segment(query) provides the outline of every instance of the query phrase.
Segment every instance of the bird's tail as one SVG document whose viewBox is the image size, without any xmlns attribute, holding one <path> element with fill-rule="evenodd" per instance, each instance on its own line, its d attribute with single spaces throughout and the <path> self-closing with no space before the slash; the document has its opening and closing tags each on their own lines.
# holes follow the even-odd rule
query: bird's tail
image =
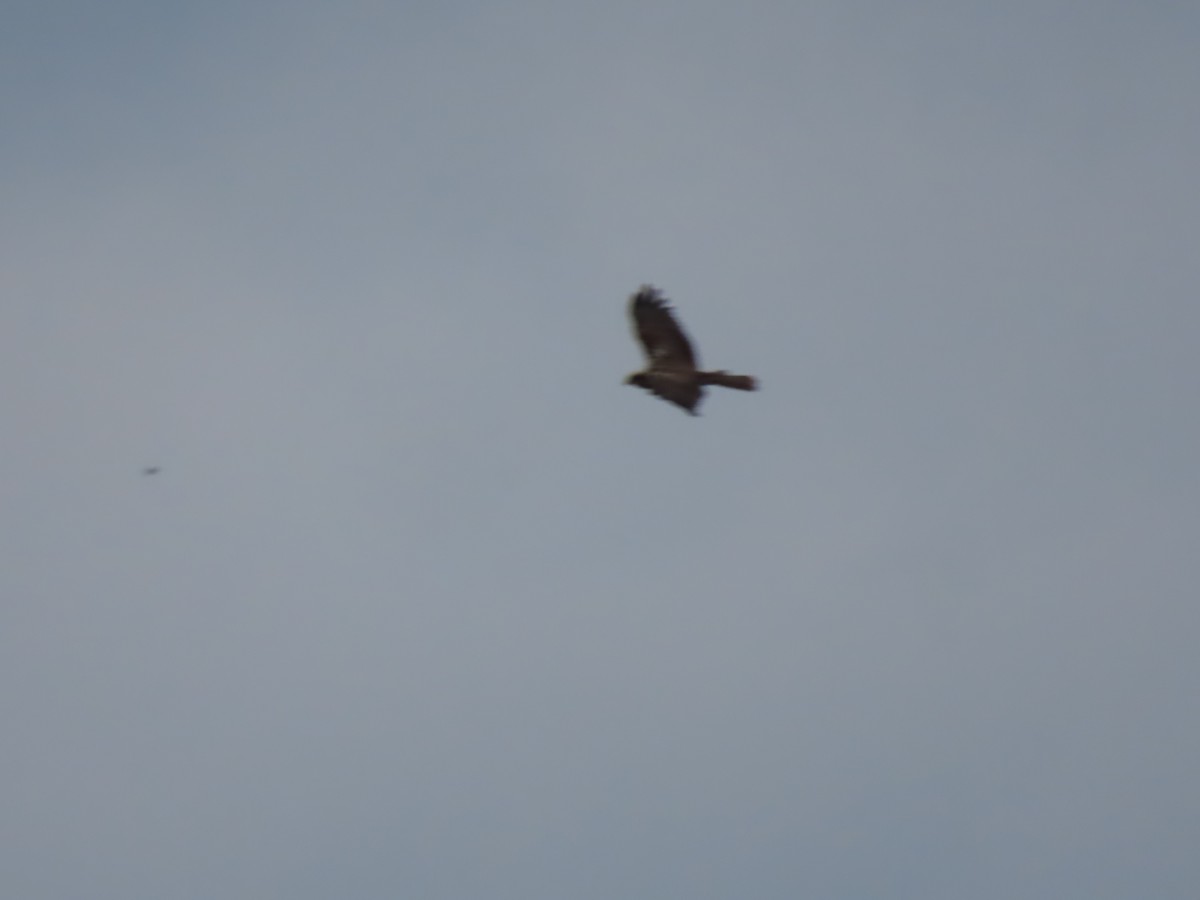
<svg viewBox="0 0 1200 900">
<path fill-rule="evenodd" d="M 757 390 L 758 384 L 754 377 L 746 375 L 732 375 L 723 370 L 699 373 L 703 384 L 716 385 L 739 390 L 750 391 Z"/>
</svg>

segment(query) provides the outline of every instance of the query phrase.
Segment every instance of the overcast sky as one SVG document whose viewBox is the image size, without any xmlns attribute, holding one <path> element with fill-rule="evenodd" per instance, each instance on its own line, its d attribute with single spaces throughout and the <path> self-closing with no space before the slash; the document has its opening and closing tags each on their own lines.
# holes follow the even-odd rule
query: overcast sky
<svg viewBox="0 0 1200 900">
<path fill-rule="evenodd" d="M 1191 4 L 1092 2 L 510 2 L 63 2 L 9 2 L 0 31 L 0 746 L 0 891 L 18 900 L 323 900 L 327 898 L 648 898 L 1193 899 L 1200 888 L 1200 358 L 1200 53 L 1200 9 Z M 710 365 L 759 376 L 761 393 L 713 392 L 696 418 L 620 382 L 642 362 L 626 323 L 625 300 L 644 281 L 664 289 Z"/>
</svg>

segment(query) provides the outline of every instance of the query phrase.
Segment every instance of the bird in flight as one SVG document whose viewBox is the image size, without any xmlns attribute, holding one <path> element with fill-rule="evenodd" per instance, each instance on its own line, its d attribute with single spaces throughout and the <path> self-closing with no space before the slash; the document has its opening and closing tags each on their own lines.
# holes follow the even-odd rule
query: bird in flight
<svg viewBox="0 0 1200 900">
<path fill-rule="evenodd" d="M 152 476 L 158 474 L 161 470 L 159 466 L 149 466 L 142 469 L 143 476 Z"/>
<path fill-rule="evenodd" d="M 738 390 L 753 391 L 757 389 L 757 381 L 753 376 L 728 374 L 725 370 L 703 371 L 697 367 L 696 356 L 691 343 L 676 319 L 671 308 L 658 290 L 649 285 L 643 285 L 630 299 L 629 309 L 635 335 L 643 347 L 647 360 L 646 368 L 628 376 L 625 383 L 643 388 L 695 415 L 706 385 L 717 385 Z"/>
</svg>

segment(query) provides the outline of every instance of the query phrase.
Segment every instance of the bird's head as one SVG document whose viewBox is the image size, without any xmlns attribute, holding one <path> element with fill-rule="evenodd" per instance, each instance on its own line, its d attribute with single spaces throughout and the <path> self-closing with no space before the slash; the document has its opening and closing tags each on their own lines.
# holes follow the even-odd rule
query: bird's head
<svg viewBox="0 0 1200 900">
<path fill-rule="evenodd" d="M 640 371 L 629 374 L 626 378 L 624 382 L 627 385 L 633 385 L 641 387 L 646 387 L 646 377 L 645 372 Z"/>
</svg>

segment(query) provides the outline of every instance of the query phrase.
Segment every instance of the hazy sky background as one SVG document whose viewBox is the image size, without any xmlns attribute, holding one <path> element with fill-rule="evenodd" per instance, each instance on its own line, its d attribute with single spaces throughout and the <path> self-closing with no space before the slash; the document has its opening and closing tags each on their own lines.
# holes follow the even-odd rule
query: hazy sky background
<svg viewBox="0 0 1200 900">
<path fill-rule="evenodd" d="M 0 29 L 0 722 L 0 888 L 19 900 L 339 898 L 1055 898 L 1194 898 L 1200 886 L 1200 423 L 1200 178 L 1200 8 L 1188 3 L 717 2 L 112 2 L 9 2 Z M 665 289 L 710 364 L 760 376 L 761 394 L 713 393 L 697 419 L 620 382 L 641 363 L 625 322 L 625 298 L 644 281 Z"/>
</svg>

